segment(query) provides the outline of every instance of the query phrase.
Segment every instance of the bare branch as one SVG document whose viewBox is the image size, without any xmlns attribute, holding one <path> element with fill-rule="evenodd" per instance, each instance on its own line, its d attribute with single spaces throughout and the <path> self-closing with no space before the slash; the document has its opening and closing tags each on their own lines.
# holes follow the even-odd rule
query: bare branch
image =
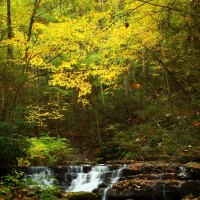
<svg viewBox="0 0 200 200">
<path fill-rule="evenodd" d="M 117 15 L 117 19 L 113 20 L 105 29 L 102 29 L 104 30 L 100 32 L 102 32 L 106 31 L 110 28 L 120 19 L 125 16 L 129 13 L 132 13 L 133 12 L 144 5 L 148 2 L 150 2 L 148 1 L 146 2 L 144 2 L 136 7 L 131 9 L 129 9 Z"/>
<path fill-rule="evenodd" d="M 190 15 L 192 15 L 199 16 L 200 18 L 200 14 L 195 13 L 187 11 L 188 10 L 178 9 L 180 8 L 165 5 L 157 4 L 150 1 L 140 0 L 138 1 L 145 3 L 146 3 L 153 6 L 164 8 L 168 10 L 173 10 L 181 13 L 182 12 L 186 13 Z"/>
</svg>

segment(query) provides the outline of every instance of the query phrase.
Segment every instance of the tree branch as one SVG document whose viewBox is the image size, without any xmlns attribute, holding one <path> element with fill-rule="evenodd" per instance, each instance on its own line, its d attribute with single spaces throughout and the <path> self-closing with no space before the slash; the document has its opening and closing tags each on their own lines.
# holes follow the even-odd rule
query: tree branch
<svg viewBox="0 0 200 200">
<path fill-rule="evenodd" d="M 180 9 L 175 7 L 164 5 L 157 4 L 150 1 L 140 0 L 138 1 L 145 3 L 146 3 L 153 6 L 164 8 L 168 10 L 172 10 L 180 12 L 184 12 L 190 15 L 194 15 L 200 17 L 200 14 L 195 13 L 187 11 L 187 10 Z"/>
</svg>

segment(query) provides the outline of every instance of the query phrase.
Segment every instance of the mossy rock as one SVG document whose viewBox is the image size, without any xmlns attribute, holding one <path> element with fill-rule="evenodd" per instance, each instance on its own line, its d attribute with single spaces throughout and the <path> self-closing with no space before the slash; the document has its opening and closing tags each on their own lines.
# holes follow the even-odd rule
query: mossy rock
<svg viewBox="0 0 200 200">
<path fill-rule="evenodd" d="M 63 199 L 68 200 L 98 200 L 98 196 L 94 193 L 90 192 L 75 192 L 73 193 L 67 193 L 65 196 L 64 194 L 65 198 Z"/>
</svg>

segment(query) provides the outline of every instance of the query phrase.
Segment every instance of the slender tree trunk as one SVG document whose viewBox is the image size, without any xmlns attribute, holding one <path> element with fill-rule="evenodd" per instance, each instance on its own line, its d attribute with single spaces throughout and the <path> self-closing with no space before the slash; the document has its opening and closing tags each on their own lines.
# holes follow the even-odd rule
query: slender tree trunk
<svg viewBox="0 0 200 200">
<path fill-rule="evenodd" d="M 124 93 L 126 98 L 128 98 L 129 94 L 129 89 L 130 91 L 129 85 L 129 81 L 128 83 L 127 77 L 124 77 L 123 79 Z"/>
<path fill-rule="evenodd" d="M 28 33 L 27 36 L 27 43 L 30 42 L 31 38 L 33 25 L 35 21 L 36 14 L 40 4 L 41 0 L 35 0 L 34 5 L 34 6 L 31 17 L 29 23 Z M 25 66 L 24 64 L 24 68 L 23 70 L 25 75 L 28 71 L 28 68 L 29 64 L 28 55 L 29 47 L 27 47 L 25 51 L 25 54 L 24 59 L 26 62 Z"/>
<path fill-rule="evenodd" d="M 146 78 L 146 70 L 145 57 L 145 48 L 143 48 L 142 51 L 142 73 L 145 78 Z"/>
<path fill-rule="evenodd" d="M 6 86 L 5 82 L 2 83 L 1 98 L 1 121 L 6 121 L 7 115 L 7 109 L 8 111 L 7 105 L 8 107 L 6 96 Z M 11 1 L 9 0 L 7 0 L 7 39 L 11 39 L 12 37 L 12 29 L 11 12 Z M 6 70 L 9 71 L 12 67 L 12 62 L 13 56 L 12 47 L 9 45 L 8 44 L 7 51 L 7 57 Z"/>
<path fill-rule="evenodd" d="M 13 110 L 14 110 L 19 102 L 20 96 L 22 94 L 23 90 L 23 85 L 18 85 L 18 88 L 17 86 L 16 91 L 13 97 L 12 111 Z M 13 120 L 13 116 L 11 114 L 10 120 Z"/>
<path fill-rule="evenodd" d="M 103 106 L 105 106 L 105 102 L 104 93 L 102 82 L 101 84 L 100 82 L 101 94 Z"/>
<path fill-rule="evenodd" d="M 1 114 L 0 118 L 1 116 L 0 120 L 3 121 L 5 120 L 5 101 L 6 91 L 4 90 L 6 90 L 4 85 L 2 85 L 1 92 L 1 103 L 0 114 Z"/>
<path fill-rule="evenodd" d="M 95 113 L 96 122 L 98 137 L 98 139 L 100 147 L 102 148 L 103 146 L 101 135 L 101 133 L 99 125 L 98 114 L 96 109 L 94 107 L 95 111 L 94 109 Z"/>
<path fill-rule="evenodd" d="M 7 0 L 7 38 L 10 39 L 12 38 L 12 28 L 11 13 L 11 1 L 9 0 Z M 7 51 L 7 56 L 8 64 L 11 65 L 13 55 L 12 57 L 13 54 L 12 51 L 12 47 L 10 46 L 8 46 Z"/>
</svg>

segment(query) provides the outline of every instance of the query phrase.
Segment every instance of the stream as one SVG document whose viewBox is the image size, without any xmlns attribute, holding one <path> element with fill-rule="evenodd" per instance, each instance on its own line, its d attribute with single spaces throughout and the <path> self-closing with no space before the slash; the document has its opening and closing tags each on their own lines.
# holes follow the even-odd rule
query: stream
<svg viewBox="0 0 200 200">
<path fill-rule="evenodd" d="M 113 184 L 118 182 L 123 175 L 123 170 L 128 166 L 126 165 L 121 166 L 115 170 L 111 167 L 104 165 L 89 166 L 85 165 L 70 166 L 54 168 L 50 168 L 42 166 L 29 167 L 25 172 L 25 179 L 32 183 L 33 185 L 37 185 L 41 187 L 50 187 L 54 185 L 60 185 L 64 191 L 69 192 L 77 192 L 82 191 L 87 192 L 91 192 L 101 186 L 101 199 L 106 200 L 106 196 L 107 192 Z"/>
</svg>

